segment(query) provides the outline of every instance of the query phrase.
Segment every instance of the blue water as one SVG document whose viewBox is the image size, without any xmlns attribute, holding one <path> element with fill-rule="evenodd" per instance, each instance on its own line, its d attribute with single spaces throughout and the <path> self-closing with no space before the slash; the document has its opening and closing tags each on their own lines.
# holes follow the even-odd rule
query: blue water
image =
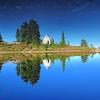
<svg viewBox="0 0 100 100">
<path fill-rule="evenodd" d="M 0 100 L 100 100 L 100 55 L 98 54 L 94 55 L 94 57 L 88 56 L 88 61 L 84 63 L 82 62 L 80 56 L 70 57 L 70 61 L 69 62 L 67 58 L 66 60 L 64 69 L 62 68 L 62 64 L 60 60 L 59 59 L 55 59 L 53 64 L 52 62 L 48 69 L 46 68 L 44 64 L 41 63 L 39 68 L 39 74 L 33 74 L 38 76 L 35 76 L 39 78 L 35 78 L 37 81 L 32 85 L 30 81 L 26 82 L 24 81 L 25 76 L 23 76 L 23 79 L 21 75 L 18 75 L 16 70 L 17 64 L 9 61 L 3 64 L 0 73 Z M 24 71 L 20 72 L 23 73 L 23 72 Z M 29 75 L 28 72 L 27 75 Z M 32 76 L 31 77 L 32 79 Z"/>
</svg>

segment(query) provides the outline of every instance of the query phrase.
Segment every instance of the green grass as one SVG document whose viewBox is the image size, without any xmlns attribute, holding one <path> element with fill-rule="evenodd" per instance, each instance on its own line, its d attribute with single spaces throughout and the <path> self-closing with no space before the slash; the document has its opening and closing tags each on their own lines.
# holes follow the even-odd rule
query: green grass
<svg viewBox="0 0 100 100">
<path fill-rule="evenodd" d="M 34 51 L 45 51 L 46 49 L 45 50 L 45 45 L 41 45 L 37 47 L 36 46 L 34 47 L 35 46 L 31 47 L 31 45 L 23 44 L 19 43 L 21 44 L 6 44 L 0 43 L 0 51 L 4 51 L 8 52 L 15 51 L 31 51 L 29 50 Z M 53 47 L 49 45 L 47 49 L 47 51 L 60 51 L 73 50 L 95 50 L 95 48 L 86 47 L 76 46 L 68 46 L 60 47 L 57 45 L 53 46 Z"/>
</svg>

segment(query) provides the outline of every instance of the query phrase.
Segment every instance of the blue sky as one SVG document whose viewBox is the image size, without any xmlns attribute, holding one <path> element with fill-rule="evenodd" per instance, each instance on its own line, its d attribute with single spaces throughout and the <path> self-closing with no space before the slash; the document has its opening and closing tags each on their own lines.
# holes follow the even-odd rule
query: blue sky
<svg viewBox="0 0 100 100">
<path fill-rule="evenodd" d="M 91 45 L 91 43 L 95 45 L 96 46 L 100 46 L 100 40 L 99 42 L 100 33 L 99 25 L 100 27 L 100 19 L 99 21 L 100 15 L 100 1 L 98 0 L 3 0 L 5 1 L 0 2 L 1 6 L 0 4 L 0 31 L 2 34 L 5 41 L 11 42 L 16 40 L 15 36 L 16 30 L 23 22 L 29 20 L 30 18 L 34 18 L 36 20 L 40 27 L 41 38 L 43 38 L 47 32 L 49 34 L 51 38 L 53 37 L 56 43 L 57 42 L 59 41 L 61 37 L 61 33 L 64 32 L 66 41 L 70 41 L 70 44 L 75 45 L 79 45 L 81 40 L 82 39 L 86 39 Z"/>
</svg>

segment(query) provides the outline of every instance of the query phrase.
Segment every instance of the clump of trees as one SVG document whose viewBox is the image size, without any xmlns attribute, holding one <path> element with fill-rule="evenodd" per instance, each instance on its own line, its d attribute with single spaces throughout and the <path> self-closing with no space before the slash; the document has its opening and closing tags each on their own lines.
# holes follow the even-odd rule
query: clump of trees
<svg viewBox="0 0 100 100">
<path fill-rule="evenodd" d="M 88 47 L 88 44 L 86 40 L 84 39 L 82 40 L 81 41 L 81 47 Z"/>
<path fill-rule="evenodd" d="M 39 45 L 40 43 L 40 35 L 39 26 L 35 20 L 32 19 L 22 24 L 20 28 L 18 28 L 16 32 L 16 36 L 17 42 L 20 42 L 28 44 L 32 43 L 34 45 Z"/>
</svg>

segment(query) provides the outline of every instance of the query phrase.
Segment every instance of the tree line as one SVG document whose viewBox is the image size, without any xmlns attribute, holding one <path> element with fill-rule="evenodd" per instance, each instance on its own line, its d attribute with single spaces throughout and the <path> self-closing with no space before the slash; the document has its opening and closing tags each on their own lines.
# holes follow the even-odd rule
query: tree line
<svg viewBox="0 0 100 100">
<path fill-rule="evenodd" d="M 40 35 L 39 26 L 35 20 L 33 19 L 30 20 L 25 22 L 16 30 L 16 38 L 17 42 L 29 44 L 32 44 L 34 46 L 38 46 L 42 44 L 42 40 L 40 39 Z M 70 46 L 69 40 L 66 44 L 65 39 L 64 32 L 62 32 L 61 37 L 61 41 L 60 39 L 58 46 L 59 44 L 59 48 L 60 47 Z M 84 39 L 82 39 L 80 45 L 82 47 L 89 47 L 88 42 Z M 54 40 L 55 39 L 51 39 L 51 43 L 50 46 L 53 47 L 56 45 L 57 45 Z M 0 32 L 0 42 L 3 42 L 2 36 Z M 91 44 L 91 47 L 93 47 L 93 44 Z"/>
</svg>

